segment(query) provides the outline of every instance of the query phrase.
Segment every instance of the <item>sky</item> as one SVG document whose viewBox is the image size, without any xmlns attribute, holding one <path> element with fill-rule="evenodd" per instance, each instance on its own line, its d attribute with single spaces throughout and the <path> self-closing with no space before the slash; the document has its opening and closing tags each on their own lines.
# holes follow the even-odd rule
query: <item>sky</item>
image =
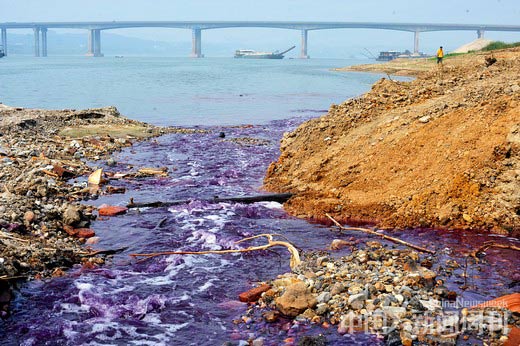
<svg viewBox="0 0 520 346">
<path fill-rule="evenodd" d="M 307 21 L 369 21 L 488 24 L 505 24 L 520 25 L 520 0 L 454 0 L 450 1 L 396 0 L 184 0 L 0 0 L 0 22 L 45 21 L 181 20 L 268 20 Z M 327 54 L 330 49 L 341 46 L 341 51 L 358 50 L 362 47 L 393 49 L 413 49 L 413 35 L 409 33 L 375 30 L 344 29 L 310 32 L 309 53 Z M 249 44 L 253 48 L 284 48 L 284 44 L 299 44 L 299 33 L 295 31 L 270 29 L 224 29 L 204 31 L 203 42 L 232 44 L 236 42 L 237 49 Z M 453 49 L 476 38 L 476 33 L 464 32 L 421 33 L 421 49 L 432 50 L 440 44 Z M 191 32 L 179 29 L 122 29 L 112 31 L 122 35 L 162 41 L 191 41 Z M 507 41 L 520 41 L 520 33 L 486 33 L 487 38 Z"/>
</svg>

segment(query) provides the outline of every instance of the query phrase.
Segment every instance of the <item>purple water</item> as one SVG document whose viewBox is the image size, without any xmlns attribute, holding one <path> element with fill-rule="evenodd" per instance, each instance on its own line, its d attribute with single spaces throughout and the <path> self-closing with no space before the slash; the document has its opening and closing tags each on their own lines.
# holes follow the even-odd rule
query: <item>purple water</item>
<svg viewBox="0 0 520 346">
<path fill-rule="evenodd" d="M 288 216 L 278 203 L 257 203 L 250 205 L 225 203 L 213 204 L 203 203 L 197 200 L 217 196 L 232 196 L 258 193 L 266 168 L 279 154 L 279 141 L 283 133 L 294 128 L 303 118 L 271 122 L 264 126 L 224 128 L 208 127 L 209 133 L 167 135 L 135 146 L 115 155 L 117 167 L 104 167 L 109 171 L 126 171 L 131 164 L 137 167 L 168 166 L 170 174 L 168 178 L 146 178 L 127 181 L 112 181 L 112 185 L 127 186 L 128 192 L 123 195 L 104 196 L 98 200 L 86 203 L 125 205 L 132 196 L 136 202 L 163 200 L 193 199 L 191 203 L 168 208 L 133 210 L 125 215 L 94 222 L 93 227 L 102 240 L 95 247 L 101 249 L 129 247 L 102 268 L 83 270 L 78 267 L 69 272 L 67 276 L 46 281 L 35 281 L 22 286 L 13 305 L 13 317 L 0 328 L 4 344 L 37 345 L 162 345 L 247 345 L 246 340 L 262 337 L 265 345 L 296 344 L 303 336 L 324 334 L 330 344 L 376 344 L 382 341 L 373 336 L 361 334 L 340 336 L 334 326 L 326 330 L 319 325 L 292 323 L 286 320 L 273 324 L 259 322 L 237 325 L 232 322 L 246 313 L 246 304 L 238 302 L 238 294 L 252 287 L 255 282 L 267 280 L 289 271 L 289 256 L 285 249 L 243 254 L 192 256 L 171 255 L 139 262 L 131 259 L 127 254 L 163 251 L 191 251 L 238 248 L 234 241 L 260 233 L 281 233 L 303 251 L 325 250 L 332 240 L 341 236 L 326 226 L 314 224 Z M 468 269 L 468 289 L 462 293 L 460 279 L 447 277 L 447 285 L 469 300 L 483 300 L 518 290 L 518 269 L 520 261 L 510 250 L 489 250 L 486 258 L 490 263 Z M 439 250 L 441 260 L 451 257 L 463 263 L 464 254 L 485 240 L 516 241 L 477 233 L 441 232 L 430 230 L 416 230 L 396 234 L 406 240 Z M 252 146 L 240 145 L 228 140 L 240 137 L 252 137 L 267 140 L 267 145 Z M 349 232 L 345 237 L 353 236 L 362 239 L 363 235 Z M 224 140 L 217 136 L 222 130 L 227 134 Z"/>
</svg>

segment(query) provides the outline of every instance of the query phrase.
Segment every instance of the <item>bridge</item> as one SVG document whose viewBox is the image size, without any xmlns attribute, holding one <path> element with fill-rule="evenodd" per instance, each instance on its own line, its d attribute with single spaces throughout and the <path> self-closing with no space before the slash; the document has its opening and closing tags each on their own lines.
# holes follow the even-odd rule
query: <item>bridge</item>
<svg viewBox="0 0 520 346">
<path fill-rule="evenodd" d="M 198 58 L 203 57 L 202 50 L 202 30 L 233 28 L 273 28 L 295 30 L 301 31 L 301 43 L 300 58 L 308 58 L 308 32 L 316 30 L 343 29 L 377 29 L 403 31 L 414 33 L 414 53 L 419 53 L 419 36 L 420 32 L 443 31 L 476 31 L 478 38 L 483 37 L 485 31 L 520 32 L 520 25 L 455 24 L 413 23 L 355 22 L 302 22 L 280 21 L 113 21 L 111 22 L 11 22 L 0 23 L 1 41 L 6 56 L 8 51 L 7 30 L 18 29 L 34 29 L 34 55 L 44 57 L 48 56 L 47 45 L 47 29 L 80 29 L 89 30 L 87 56 L 99 57 L 103 56 L 101 49 L 101 31 L 128 28 L 178 28 L 192 30 L 192 48 L 191 57 Z"/>
</svg>

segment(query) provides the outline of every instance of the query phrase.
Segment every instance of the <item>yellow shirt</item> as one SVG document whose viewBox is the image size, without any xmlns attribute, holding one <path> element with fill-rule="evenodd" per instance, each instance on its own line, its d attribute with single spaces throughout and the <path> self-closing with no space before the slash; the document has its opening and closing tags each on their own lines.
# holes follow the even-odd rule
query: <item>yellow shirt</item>
<svg viewBox="0 0 520 346">
<path fill-rule="evenodd" d="M 442 58 L 443 58 L 444 52 L 443 54 L 443 50 L 439 48 L 437 52 L 437 57 Z"/>
</svg>

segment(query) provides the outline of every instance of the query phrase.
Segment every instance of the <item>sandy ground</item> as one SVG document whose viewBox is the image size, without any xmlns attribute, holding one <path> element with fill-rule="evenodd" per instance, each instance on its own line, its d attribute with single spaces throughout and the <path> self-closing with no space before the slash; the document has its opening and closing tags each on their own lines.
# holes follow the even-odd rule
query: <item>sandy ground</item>
<svg viewBox="0 0 520 346">
<path fill-rule="evenodd" d="M 299 195 L 286 203 L 286 209 L 292 214 L 308 218 L 322 219 L 327 212 L 346 221 L 375 223 L 381 227 L 392 228 L 423 227 L 475 229 L 489 229 L 497 233 L 519 235 L 520 226 L 520 49 L 493 52 L 496 63 L 488 67 L 484 61 L 492 54 L 478 53 L 445 59 L 444 65 L 438 66 L 433 60 L 397 60 L 389 63 L 357 66 L 339 69 L 343 71 L 382 71 L 392 74 L 413 75 L 418 78 L 410 82 L 398 82 L 385 78 L 374 84 L 371 91 L 361 96 L 330 107 L 328 114 L 303 124 L 293 132 L 285 135 L 281 142 L 281 157 L 270 166 L 265 179 L 265 186 L 268 190 L 280 192 L 294 192 Z"/>
</svg>

